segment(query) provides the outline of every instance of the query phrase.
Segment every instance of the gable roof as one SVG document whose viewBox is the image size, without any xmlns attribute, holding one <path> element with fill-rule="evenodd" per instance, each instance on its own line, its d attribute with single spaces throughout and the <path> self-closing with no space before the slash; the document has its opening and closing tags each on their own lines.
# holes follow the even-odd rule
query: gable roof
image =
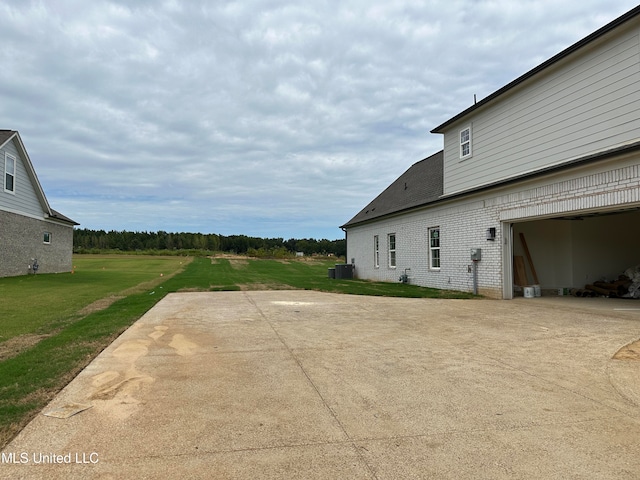
<svg viewBox="0 0 640 480">
<path fill-rule="evenodd" d="M 443 193 L 443 150 L 414 164 L 396 180 L 341 228 L 379 218 L 384 216 L 427 204 L 437 200 Z"/>
<path fill-rule="evenodd" d="M 35 170 L 26 150 L 19 134 L 17 131 L 0 129 L 0 149 L 12 140 L 16 140 L 16 147 L 21 158 L 30 181 L 34 189 L 36 195 L 46 217 L 50 218 L 73 225 L 79 225 L 78 223 L 56 211 L 51 208 L 45 195 L 41 185 L 37 177 Z"/>
<path fill-rule="evenodd" d="M 593 42 L 630 20 L 640 15 L 640 5 L 631 10 L 579 41 L 554 56 L 483 99 L 447 121 L 432 130 L 431 133 L 444 133 L 444 129 L 469 114 L 491 102 L 544 70 L 552 66 L 573 53 Z"/>
</svg>

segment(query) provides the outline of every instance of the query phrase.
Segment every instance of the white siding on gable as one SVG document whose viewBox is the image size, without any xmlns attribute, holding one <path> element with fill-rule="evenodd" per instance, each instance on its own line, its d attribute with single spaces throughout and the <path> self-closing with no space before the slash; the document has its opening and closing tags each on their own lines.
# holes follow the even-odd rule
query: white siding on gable
<svg viewBox="0 0 640 480">
<path fill-rule="evenodd" d="M 444 195 L 474 188 L 613 148 L 640 140 L 640 53 L 638 20 L 633 20 L 633 28 L 628 26 L 609 38 L 604 38 L 543 72 L 479 110 L 448 126 L 445 132 L 444 159 Z M 468 124 L 473 124 L 473 157 L 460 161 L 459 130 Z"/>
<path fill-rule="evenodd" d="M 5 151 L 16 158 L 15 194 L 4 192 L 4 187 L 0 187 L 0 209 L 15 213 L 19 213 L 34 217 L 40 218 L 44 218 L 44 211 L 39 201 L 32 183 L 25 167 L 24 160 L 18 152 L 13 141 L 9 141 L 0 151 L 0 176 L 4 186 L 4 171 L 5 165 L 4 161 Z"/>
</svg>

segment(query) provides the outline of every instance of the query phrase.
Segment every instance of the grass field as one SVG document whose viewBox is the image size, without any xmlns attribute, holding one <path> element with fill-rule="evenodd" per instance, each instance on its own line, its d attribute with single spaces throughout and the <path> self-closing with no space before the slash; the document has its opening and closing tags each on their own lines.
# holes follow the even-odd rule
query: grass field
<svg viewBox="0 0 640 480">
<path fill-rule="evenodd" d="M 128 289 L 132 289 L 148 282 L 151 284 L 163 279 L 160 274 L 168 275 L 178 270 L 187 260 L 183 258 L 173 257 L 154 257 L 140 258 L 124 256 L 79 256 L 74 259 L 74 274 L 33 275 L 9 278 L 0 278 L 0 298 L 2 298 L 0 328 L 0 343 L 18 335 L 46 333 L 81 315 L 82 309 L 96 301 L 126 294 Z"/>
<path fill-rule="evenodd" d="M 254 290 L 259 289 L 310 289 L 351 294 L 441 298 L 470 298 L 470 294 L 442 291 L 403 284 L 329 279 L 326 271 L 336 261 L 308 260 L 260 260 L 245 258 L 202 258 L 108 255 L 81 255 L 74 258 L 74 273 L 37 275 L 0 279 L 0 418 L 0 448 L 4 445 L 66 385 L 73 377 L 122 332 L 168 293 L 182 291 Z"/>
</svg>

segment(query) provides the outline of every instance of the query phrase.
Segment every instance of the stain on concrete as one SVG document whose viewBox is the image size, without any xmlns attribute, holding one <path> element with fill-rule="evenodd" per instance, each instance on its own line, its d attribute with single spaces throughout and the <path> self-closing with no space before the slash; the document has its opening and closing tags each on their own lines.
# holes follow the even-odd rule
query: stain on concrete
<svg viewBox="0 0 640 480">
<path fill-rule="evenodd" d="M 185 356 L 193 355 L 197 349 L 198 345 L 188 340 L 184 335 L 180 334 L 175 334 L 172 338 L 172 340 L 169 345 L 171 347 L 175 350 L 178 355 Z"/>
<path fill-rule="evenodd" d="M 636 341 L 624 346 L 616 352 L 612 358 L 618 360 L 640 360 L 640 339 Z"/>
<path fill-rule="evenodd" d="M 148 335 L 150 337 L 157 341 L 158 340 L 165 334 L 169 327 L 165 326 L 156 326 L 155 328 L 154 326 L 154 331 Z"/>
</svg>

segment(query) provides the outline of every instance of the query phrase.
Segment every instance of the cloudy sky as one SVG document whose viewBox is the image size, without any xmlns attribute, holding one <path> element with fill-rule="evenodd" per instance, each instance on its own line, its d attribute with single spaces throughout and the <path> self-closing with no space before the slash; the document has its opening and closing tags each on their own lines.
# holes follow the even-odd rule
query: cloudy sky
<svg viewBox="0 0 640 480">
<path fill-rule="evenodd" d="M 356 0 L 295 2 L 278 0 L 207 1 L 203 0 L 40 0 L 3 0 L 0 5 L 2 47 L 0 51 L 0 128 L 19 130 L 51 206 L 90 229 L 218 233 L 291 238 L 342 238 L 341 226 L 412 164 L 442 148 L 442 137 L 428 131 L 482 98 L 635 6 L 632 0 Z"/>
</svg>

